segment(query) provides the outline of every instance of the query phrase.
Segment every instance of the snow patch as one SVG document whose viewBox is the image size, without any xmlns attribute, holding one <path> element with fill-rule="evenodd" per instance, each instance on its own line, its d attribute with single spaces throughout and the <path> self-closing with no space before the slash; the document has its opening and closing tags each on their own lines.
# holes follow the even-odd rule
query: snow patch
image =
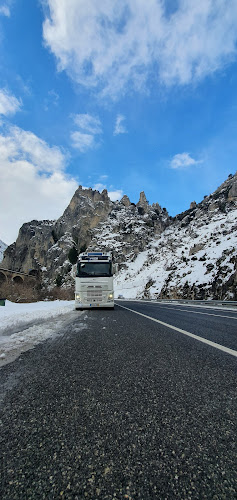
<svg viewBox="0 0 237 500">
<path fill-rule="evenodd" d="M 22 353 L 49 338 L 55 337 L 70 313 L 74 310 L 74 301 L 58 301 L 37 302 L 37 303 L 18 304 L 7 301 L 5 306 L 0 306 L 0 366 L 14 360 Z"/>
</svg>

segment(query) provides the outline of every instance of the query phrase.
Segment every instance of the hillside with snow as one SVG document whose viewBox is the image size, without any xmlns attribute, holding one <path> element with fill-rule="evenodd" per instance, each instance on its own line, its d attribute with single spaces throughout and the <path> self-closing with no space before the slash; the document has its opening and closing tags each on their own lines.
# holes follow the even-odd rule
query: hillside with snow
<svg viewBox="0 0 237 500">
<path fill-rule="evenodd" d="M 225 216 L 217 213 L 212 219 L 210 223 L 206 223 L 205 219 L 194 221 L 187 227 L 172 226 L 166 229 L 160 237 L 152 239 L 147 250 L 140 253 L 132 263 L 128 262 L 115 279 L 116 296 L 120 294 L 129 298 L 165 298 L 218 299 L 237 300 L 236 291 L 237 230 L 236 220 L 237 216 L 237 209 Z"/>
<path fill-rule="evenodd" d="M 175 298 L 237 300 L 237 205 L 236 201 L 237 191 L 237 175 L 230 177 L 219 189 L 198 204 L 192 203 L 190 209 L 170 220 L 166 218 L 165 213 L 161 212 L 164 229 L 155 234 L 152 225 L 151 213 L 146 213 L 139 219 L 133 220 L 132 214 L 118 203 L 115 212 L 113 210 L 107 221 L 95 229 L 90 248 L 111 249 L 114 254 L 116 262 L 120 262 L 120 269 L 115 279 L 116 296 L 121 295 L 127 298 Z"/>
</svg>

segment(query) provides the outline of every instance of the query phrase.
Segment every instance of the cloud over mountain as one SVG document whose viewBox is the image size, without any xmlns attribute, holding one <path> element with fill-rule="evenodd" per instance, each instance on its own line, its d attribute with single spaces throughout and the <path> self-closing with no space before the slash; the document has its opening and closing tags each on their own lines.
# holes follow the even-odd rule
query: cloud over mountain
<svg viewBox="0 0 237 500">
<path fill-rule="evenodd" d="M 146 2 L 139 0 L 120 0 L 99 2 L 92 0 L 78 3 L 78 0 L 46 0 L 45 17 L 43 32 L 45 44 L 56 57 L 59 70 L 66 70 L 71 78 L 83 86 L 100 89 L 102 93 L 114 97 L 131 88 L 139 89 L 144 88 L 149 75 L 152 74 L 158 82 L 167 86 L 175 84 L 188 84 L 198 81 L 222 68 L 236 57 L 237 23 L 237 4 L 235 0 L 198 0 L 178 0 L 175 4 L 177 8 L 171 12 L 163 0 L 150 0 Z"/>
<path fill-rule="evenodd" d="M 60 148 L 55 147 L 51 147 L 44 141 L 31 132 L 26 131 L 16 127 L 10 127 L 5 134 L 0 134 L 0 153 L 1 159 L 0 166 L 1 188 L 1 201 L 4 208 L 0 214 L 1 236 L 5 242 L 10 243 L 15 239 L 15 235 L 22 223 L 30 218 L 43 219 L 54 218 L 58 217 L 70 199 L 77 186 L 77 182 L 65 174 L 65 170 L 67 158 Z"/>
</svg>

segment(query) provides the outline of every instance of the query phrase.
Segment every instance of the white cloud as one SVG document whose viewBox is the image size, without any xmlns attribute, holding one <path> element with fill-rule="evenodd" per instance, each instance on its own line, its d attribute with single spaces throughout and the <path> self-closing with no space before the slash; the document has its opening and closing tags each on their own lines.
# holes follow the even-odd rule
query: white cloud
<svg viewBox="0 0 237 500">
<path fill-rule="evenodd" d="M 81 129 L 92 134 L 98 134 L 102 133 L 102 129 L 101 122 L 98 117 L 95 117 L 91 115 L 87 114 L 78 114 L 74 116 L 74 118 L 75 124 Z"/>
<path fill-rule="evenodd" d="M 111 200 L 112 201 L 116 201 L 121 199 L 123 195 L 123 191 L 119 189 L 115 190 L 110 190 L 108 191 L 108 195 Z M 105 189 L 107 189 L 107 186 L 104 184 L 97 182 L 99 183 L 94 184 L 93 189 L 101 192 Z"/>
<path fill-rule="evenodd" d="M 53 89 L 49 91 L 48 90 L 48 95 L 46 99 L 45 97 L 44 103 L 44 107 L 45 111 L 48 111 L 51 106 L 58 106 L 59 100 L 59 96 Z"/>
<path fill-rule="evenodd" d="M 5 115 L 5 116 L 13 114 L 19 110 L 21 106 L 21 101 L 19 101 L 16 97 L 11 94 L 5 89 L 1 88 L 3 89 L 0 89 L 0 115 Z"/>
<path fill-rule="evenodd" d="M 10 158 L 12 161 L 23 160 L 33 164 L 36 169 L 42 172 L 50 172 L 63 170 L 65 163 L 65 156 L 58 147 L 49 147 L 47 143 L 31 132 L 23 130 L 17 127 L 9 127 L 10 136 L 0 136 L 0 147 L 2 147 L 2 155 L 7 155 L 4 157 Z"/>
<path fill-rule="evenodd" d="M 95 146 L 94 136 L 90 134 L 83 133 L 79 131 L 76 131 L 71 133 L 72 144 L 74 148 L 78 149 L 80 152 L 84 153 L 90 149 L 94 148 Z"/>
<path fill-rule="evenodd" d="M 98 117 L 94 117 L 88 114 L 78 114 L 74 116 L 74 120 L 75 124 L 80 130 L 75 131 L 71 133 L 72 144 L 74 148 L 78 149 L 80 152 L 84 153 L 90 149 L 96 148 L 99 144 L 95 139 L 95 135 L 98 135 L 102 133 L 102 127 L 101 122 Z"/>
<path fill-rule="evenodd" d="M 102 191 L 105 189 L 108 189 L 105 187 L 107 186 L 103 184 L 98 182 L 99 183 L 94 184 L 93 189 L 101 192 Z"/>
<path fill-rule="evenodd" d="M 10 17 L 10 10 L 8 6 L 6 5 L 2 5 L 4 6 L 0 6 L 0 15 L 3 15 L 7 17 Z"/>
<path fill-rule="evenodd" d="M 142 89 L 152 72 L 160 83 L 167 85 L 193 83 L 222 68 L 236 57 L 237 23 L 237 0 L 177 0 L 177 9 L 168 15 L 164 0 L 116 0 L 112 1 L 82 0 L 43 0 L 49 6 L 43 27 L 44 42 L 56 57 L 59 70 L 66 70 L 70 77 L 80 84 L 92 88 L 98 88 L 104 94 L 114 97 L 131 88 Z"/>
<path fill-rule="evenodd" d="M 127 133 L 127 130 L 123 123 L 125 119 L 124 115 L 120 114 L 118 114 L 116 120 L 114 132 L 114 135 L 124 134 Z"/>
<path fill-rule="evenodd" d="M 58 148 L 50 146 L 32 133 L 28 132 L 16 127 L 11 127 L 5 135 L 0 135 L 0 172 L 1 182 L 0 215 L 0 231 L 1 239 L 7 243 L 10 243 L 16 239 L 20 227 L 23 223 L 33 219 L 54 219 L 59 217 L 69 202 L 78 185 L 76 181 L 66 175 L 65 170 L 67 159 L 66 155 Z"/>
<path fill-rule="evenodd" d="M 115 190 L 113 191 L 109 191 L 108 194 L 111 200 L 112 201 L 116 201 L 121 199 L 123 195 L 123 191 L 121 190 Z"/>
<path fill-rule="evenodd" d="M 196 160 L 191 157 L 189 153 L 185 152 L 181 154 L 176 154 L 172 159 L 170 163 L 171 168 L 176 169 L 180 169 L 185 168 L 190 166 L 195 165 L 200 163 L 200 160 Z"/>
</svg>

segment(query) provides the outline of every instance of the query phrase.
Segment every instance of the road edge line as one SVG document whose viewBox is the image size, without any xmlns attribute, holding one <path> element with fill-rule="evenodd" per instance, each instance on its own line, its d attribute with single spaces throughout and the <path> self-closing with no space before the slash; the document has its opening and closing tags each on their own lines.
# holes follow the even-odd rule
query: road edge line
<svg viewBox="0 0 237 500">
<path fill-rule="evenodd" d="M 121 305 L 120 304 L 116 304 L 116 305 L 129 311 L 134 313 L 151 320 L 176 331 L 201 342 L 231 355 L 235 357 L 237 357 L 237 351 L 234 350 L 217 343 L 213 342 L 201 337 L 186 331 L 174 326 L 161 321 L 139 312 Z"/>
</svg>

